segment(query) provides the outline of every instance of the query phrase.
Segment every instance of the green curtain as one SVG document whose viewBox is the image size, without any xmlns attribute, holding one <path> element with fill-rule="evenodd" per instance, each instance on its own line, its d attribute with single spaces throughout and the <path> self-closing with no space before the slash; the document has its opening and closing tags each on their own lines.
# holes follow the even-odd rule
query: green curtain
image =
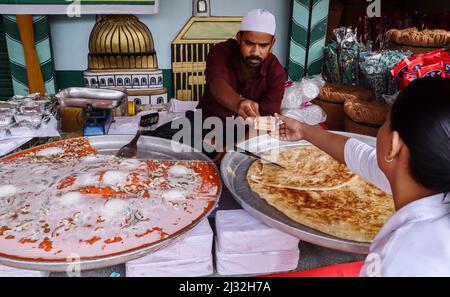
<svg viewBox="0 0 450 297">
<path fill-rule="evenodd" d="M 288 74 L 290 80 L 297 81 L 303 77 L 321 73 L 323 53 L 323 48 L 325 44 L 329 7 L 329 0 L 293 0 L 293 4 L 291 24 L 291 31 L 289 51 Z"/>
<path fill-rule="evenodd" d="M 14 92 L 17 95 L 26 95 L 29 93 L 25 59 L 21 40 L 15 16 L 9 15 L 4 15 L 3 20 L 9 59 Z M 33 26 L 35 41 L 35 45 L 39 60 L 42 73 L 44 79 L 46 94 L 54 94 L 56 90 L 55 79 L 55 70 L 52 55 L 48 17 L 46 16 L 33 16 Z"/>
</svg>

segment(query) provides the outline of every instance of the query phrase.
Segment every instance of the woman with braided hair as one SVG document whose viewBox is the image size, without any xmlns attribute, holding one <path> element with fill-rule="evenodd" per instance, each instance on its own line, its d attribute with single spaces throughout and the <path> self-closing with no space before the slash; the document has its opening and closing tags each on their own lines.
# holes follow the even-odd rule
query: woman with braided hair
<svg viewBox="0 0 450 297">
<path fill-rule="evenodd" d="M 370 252 L 359 275 L 366 276 L 374 275 L 383 276 L 450 276 L 450 88 L 450 80 L 438 78 L 423 78 L 413 82 L 399 94 L 386 121 L 378 132 L 376 149 L 357 140 L 331 133 L 316 127 L 309 126 L 284 116 L 278 115 L 284 122 L 275 136 L 282 140 L 293 141 L 305 139 L 340 161 L 346 163 L 349 169 L 393 196 L 396 212 L 387 222 L 377 235 L 370 248 Z"/>
</svg>

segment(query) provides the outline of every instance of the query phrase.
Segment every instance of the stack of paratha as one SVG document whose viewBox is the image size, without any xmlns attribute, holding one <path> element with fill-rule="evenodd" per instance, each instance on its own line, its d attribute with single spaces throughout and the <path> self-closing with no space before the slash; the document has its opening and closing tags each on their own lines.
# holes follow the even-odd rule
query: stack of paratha
<svg viewBox="0 0 450 297">
<path fill-rule="evenodd" d="M 257 161 L 252 164 L 247 174 L 248 182 L 252 190 L 268 203 L 296 222 L 325 233 L 344 239 L 362 242 L 371 242 L 384 224 L 394 211 L 394 205 L 392 197 L 362 179 L 348 170 L 344 164 L 340 163 L 327 154 L 312 146 L 301 146 L 292 148 L 284 148 L 262 154 L 263 157 L 276 162 L 286 167 L 286 169 L 280 169 L 274 166 Z"/>
</svg>

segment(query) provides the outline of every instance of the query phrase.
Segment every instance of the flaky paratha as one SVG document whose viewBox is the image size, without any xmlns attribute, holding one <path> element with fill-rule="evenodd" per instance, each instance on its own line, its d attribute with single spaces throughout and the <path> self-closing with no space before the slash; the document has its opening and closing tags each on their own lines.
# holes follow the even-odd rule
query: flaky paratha
<svg viewBox="0 0 450 297">
<path fill-rule="evenodd" d="M 275 159 L 283 165 L 289 165 L 286 170 L 277 169 L 270 165 L 263 164 L 259 161 L 254 162 L 247 173 L 247 178 L 251 189 L 269 204 L 277 209 L 294 221 L 321 232 L 344 239 L 361 242 L 371 242 L 381 228 L 394 211 L 394 206 L 392 197 L 352 173 L 349 173 L 345 165 L 341 164 L 323 152 L 311 146 L 304 146 L 288 149 L 283 149 Z M 284 184 L 282 179 L 289 176 L 299 176 L 299 179 L 288 178 Z M 313 180 L 314 175 L 319 176 Z"/>
<path fill-rule="evenodd" d="M 345 165 L 336 161 L 330 156 L 312 146 L 301 146 L 303 147 L 283 148 L 261 154 L 261 156 L 284 166 L 288 170 L 282 170 L 269 164 L 258 162 L 253 163 L 248 172 L 247 176 L 251 181 L 262 183 L 267 186 L 286 188 L 298 190 L 328 190 L 338 188 L 349 182 L 357 176 L 349 171 Z"/>
</svg>

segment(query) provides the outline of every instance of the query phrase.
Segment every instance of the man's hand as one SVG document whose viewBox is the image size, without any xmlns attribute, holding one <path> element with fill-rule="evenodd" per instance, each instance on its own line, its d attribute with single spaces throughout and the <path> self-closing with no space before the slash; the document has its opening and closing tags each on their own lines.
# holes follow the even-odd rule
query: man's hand
<svg viewBox="0 0 450 297">
<path fill-rule="evenodd" d="M 305 135 L 304 134 L 303 129 L 306 125 L 296 120 L 279 114 L 275 114 L 275 117 L 282 120 L 283 122 L 279 127 L 278 131 L 269 134 L 274 137 L 284 141 L 298 141 L 304 139 Z"/>
<path fill-rule="evenodd" d="M 238 109 L 238 115 L 244 119 L 244 120 L 248 118 L 249 117 L 259 117 L 259 104 L 256 102 L 248 99 L 244 99 L 239 102 Z"/>
</svg>

